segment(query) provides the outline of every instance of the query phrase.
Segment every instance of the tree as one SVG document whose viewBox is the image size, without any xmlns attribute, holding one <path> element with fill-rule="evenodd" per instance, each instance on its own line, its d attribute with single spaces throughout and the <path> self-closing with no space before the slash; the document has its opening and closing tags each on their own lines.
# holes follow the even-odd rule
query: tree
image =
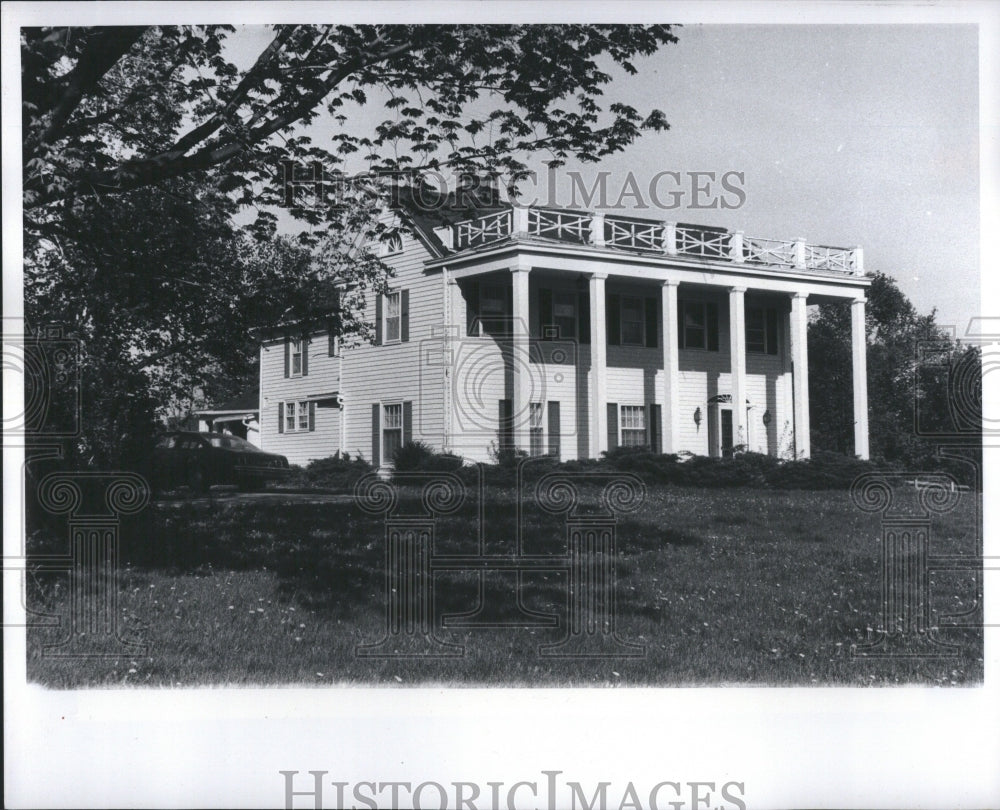
<svg viewBox="0 0 1000 810">
<path fill-rule="evenodd" d="M 871 276 L 866 318 L 870 443 L 873 458 L 908 465 L 928 465 L 937 449 L 932 435 L 953 434 L 957 428 L 950 404 L 955 395 L 949 389 L 949 370 L 974 360 L 975 347 L 962 347 L 936 323 L 935 312 L 920 316 L 892 277 L 879 272 Z M 810 374 L 811 440 L 815 449 L 853 454 L 853 396 L 850 309 L 845 304 L 821 304 L 808 327 L 808 346 Z M 916 428 L 919 415 L 920 433 L 929 434 L 929 439 L 920 436 Z"/>
<path fill-rule="evenodd" d="M 430 170 L 494 171 L 514 183 L 526 173 L 526 156 L 544 149 L 553 160 L 595 160 L 626 147 L 644 127 L 665 129 L 662 112 L 645 114 L 618 102 L 599 104 L 612 65 L 634 74 L 632 60 L 676 39 L 666 26 L 338 26 L 274 26 L 270 43 L 245 68 L 237 65 L 234 29 L 224 26 L 21 29 L 26 316 L 35 324 L 58 323 L 81 344 L 85 435 L 73 450 L 82 464 L 119 465 L 142 455 L 155 413 L 191 398 L 193 390 L 220 391 L 253 377 L 254 327 L 294 322 L 308 326 L 335 281 L 341 293 L 339 327 L 347 338 L 366 339 L 371 327 L 360 319 L 367 292 L 384 290 L 389 271 L 370 247 L 393 227 L 380 217 L 399 183 L 417 190 Z M 278 237 L 276 208 L 285 206 L 280 167 L 317 161 L 329 175 L 359 161 L 364 166 L 328 205 L 294 205 L 288 209 L 303 227 L 294 237 Z M 366 133 L 352 124 L 359 108 L 384 107 L 387 117 Z M 329 143 L 316 144 L 309 126 L 322 123 L 329 130 Z M 234 223 L 249 210 L 254 220 L 242 229 Z"/>
</svg>

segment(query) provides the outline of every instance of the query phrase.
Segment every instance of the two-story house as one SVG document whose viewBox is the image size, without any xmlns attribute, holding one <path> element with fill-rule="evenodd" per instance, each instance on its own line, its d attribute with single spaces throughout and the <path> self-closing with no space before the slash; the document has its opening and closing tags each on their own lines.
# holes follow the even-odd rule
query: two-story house
<svg viewBox="0 0 1000 810">
<path fill-rule="evenodd" d="M 389 246 L 384 260 L 395 269 L 391 292 L 369 300 L 367 318 L 375 325 L 376 343 L 342 350 L 333 332 L 273 334 L 260 345 L 260 445 L 299 463 L 345 451 L 385 467 L 403 442 L 417 440 L 475 461 L 488 461 L 497 448 L 512 447 L 565 460 L 592 457 L 617 446 L 648 446 L 660 452 L 724 455 L 743 449 L 789 458 L 810 456 L 806 306 L 836 300 L 851 305 L 856 455 L 869 456 L 864 317 L 866 288 L 861 249 L 810 245 L 804 240 L 771 240 L 710 227 L 564 209 L 505 207 L 438 228 L 419 215 L 408 220 L 413 231 Z"/>
</svg>

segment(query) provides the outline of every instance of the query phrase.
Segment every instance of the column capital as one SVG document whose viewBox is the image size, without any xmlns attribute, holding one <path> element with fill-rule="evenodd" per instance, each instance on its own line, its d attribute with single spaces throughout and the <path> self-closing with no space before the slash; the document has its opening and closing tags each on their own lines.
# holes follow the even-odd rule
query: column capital
<svg viewBox="0 0 1000 810">
<path fill-rule="evenodd" d="M 747 288 L 744 286 L 731 286 L 728 288 L 730 293 L 737 293 L 744 294 L 747 292 Z"/>
<path fill-rule="evenodd" d="M 530 265 L 522 265 L 518 264 L 510 267 L 510 273 L 529 273 L 532 268 Z"/>
<path fill-rule="evenodd" d="M 796 292 L 792 292 L 788 294 L 791 299 L 808 299 L 808 293 Z"/>
<path fill-rule="evenodd" d="M 596 271 L 590 273 L 589 276 L 590 279 L 606 280 L 608 277 L 608 273 L 605 271 Z"/>
<path fill-rule="evenodd" d="M 667 279 L 661 281 L 661 287 L 674 287 L 679 286 L 679 281 L 675 279 Z"/>
<path fill-rule="evenodd" d="M 867 298 L 863 296 L 855 298 L 851 300 L 852 305 L 857 304 L 863 304 L 867 303 Z"/>
</svg>

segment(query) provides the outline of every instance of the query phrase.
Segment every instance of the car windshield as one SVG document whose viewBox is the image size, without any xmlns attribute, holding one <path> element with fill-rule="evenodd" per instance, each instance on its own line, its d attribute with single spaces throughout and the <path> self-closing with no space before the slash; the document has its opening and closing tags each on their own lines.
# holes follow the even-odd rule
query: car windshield
<svg viewBox="0 0 1000 810">
<path fill-rule="evenodd" d="M 259 448 L 240 438 L 234 436 L 222 435 L 213 435 L 208 437 L 210 443 L 212 447 L 226 449 L 246 451 L 259 452 Z"/>
</svg>

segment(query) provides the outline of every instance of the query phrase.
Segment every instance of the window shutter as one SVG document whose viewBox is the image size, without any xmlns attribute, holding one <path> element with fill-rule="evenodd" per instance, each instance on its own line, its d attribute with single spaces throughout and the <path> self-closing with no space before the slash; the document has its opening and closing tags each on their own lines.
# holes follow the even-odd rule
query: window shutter
<svg viewBox="0 0 1000 810">
<path fill-rule="evenodd" d="M 548 401 L 548 453 L 558 460 L 561 456 L 561 434 L 560 405 L 560 401 Z"/>
<path fill-rule="evenodd" d="M 658 344 L 658 327 L 657 318 L 658 310 L 656 298 L 648 296 L 645 300 L 645 343 L 646 347 L 656 348 Z"/>
<path fill-rule="evenodd" d="M 381 426 L 380 417 L 380 407 L 379 403 L 372 403 L 372 466 L 379 467 L 381 463 L 380 458 L 380 430 Z"/>
<path fill-rule="evenodd" d="M 660 437 L 661 415 L 661 406 L 651 402 L 647 408 L 647 430 L 649 438 L 649 443 L 651 450 L 655 453 L 662 453 L 662 443 Z"/>
<path fill-rule="evenodd" d="M 608 451 L 618 448 L 618 407 L 617 403 L 607 403 L 607 409 Z"/>
<path fill-rule="evenodd" d="M 409 342 L 409 289 L 403 289 L 400 293 L 400 342 Z"/>
<path fill-rule="evenodd" d="M 506 292 L 505 297 L 505 310 L 503 318 L 498 326 L 502 334 L 508 334 L 513 335 L 515 331 L 515 327 L 513 323 L 513 279 L 511 278 L 510 284 L 505 288 Z"/>
<path fill-rule="evenodd" d="M 301 339 L 301 370 L 302 376 L 308 376 L 308 350 L 310 339 L 308 335 L 303 335 Z"/>
<path fill-rule="evenodd" d="M 315 431 L 316 401 L 312 401 L 308 403 L 308 420 L 309 426 L 308 428 L 310 432 Z"/>
<path fill-rule="evenodd" d="M 285 402 L 278 402 L 278 433 L 281 434 L 284 432 L 284 420 Z"/>
<path fill-rule="evenodd" d="M 710 351 L 719 351 L 719 321 L 718 304 L 714 302 L 707 302 L 706 307 L 707 347 Z"/>
<path fill-rule="evenodd" d="M 620 296 L 616 294 L 607 295 L 607 315 L 606 319 L 607 327 L 607 338 L 608 345 L 620 345 L 621 339 Z"/>
<path fill-rule="evenodd" d="M 778 314 L 776 308 L 769 307 L 765 310 L 766 314 L 767 344 L 767 353 L 774 355 L 778 354 Z"/>
<path fill-rule="evenodd" d="M 590 301 L 589 291 L 582 291 L 579 296 L 579 316 L 578 320 L 579 328 L 579 344 L 591 344 L 591 338 Z"/>
<path fill-rule="evenodd" d="M 411 443 L 412 439 L 412 401 L 404 401 L 402 407 L 403 426 L 402 440 L 403 444 Z"/>
<path fill-rule="evenodd" d="M 547 335 L 551 335 L 551 331 L 554 323 L 553 310 L 552 290 L 547 288 L 543 288 L 539 290 L 539 311 L 540 333 L 542 338 L 546 339 Z M 562 336 L 572 338 L 572 336 Z"/>
<path fill-rule="evenodd" d="M 503 399 L 499 401 L 499 445 L 501 450 L 513 449 L 513 434 L 512 401 L 508 399 Z"/>
<path fill-rule="evenodd" d="M 290 336 L 286 334 L 284 340 L 284 377 L 287 378 L 290 376 Z"/>
<path fill-rule="evenodd" d="M 375 304 L 376 332 L 375 341 L 376 345 L 383 345 L 383 331 L 382 308 L 383 296 L 379 293 L 376 297 Z"/>
<path fill-rule="evenodd" d="M 479 283 L 474 281 L 468 283 L 465 288 L 466 296 L 467 332 L 467 336 L 478 336 L 478 320 L 480 308 L 479 295 Z"/>
<path fill-rule="evenodd" d="M 685 326 L 684 312 L 685 302 L 678 298 L 677 305 L 677 313 L 676 311 L 677 323 L 678 349 L 683 349 L 685 346 L 685 334 L 684 330 Z"/>
<path fill-rule="evenodd" d="M 335 291 L 333 295 L 333 312 L 327 321 L 328 341 L 328 356 L 332 357 L 337 355 L 337 342 L 341 329 L 340 306 L 340 291 Z"/>
</svg>

